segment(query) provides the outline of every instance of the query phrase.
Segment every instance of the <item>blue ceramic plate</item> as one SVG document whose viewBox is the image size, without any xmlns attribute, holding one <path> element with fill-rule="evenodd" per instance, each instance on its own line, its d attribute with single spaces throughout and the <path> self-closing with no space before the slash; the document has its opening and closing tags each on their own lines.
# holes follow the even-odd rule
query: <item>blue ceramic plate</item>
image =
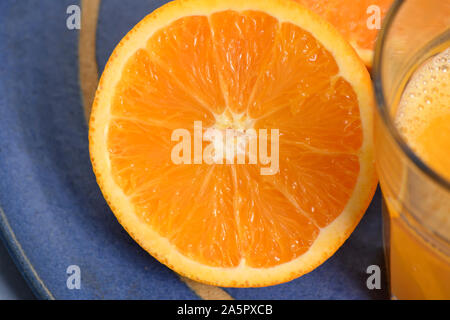
<svg viewBox="0 0 450 320">
<path fill-rule="evenodd" d="M 0 223 L 2 236 L 13 258 L 37 296 L 41 298 L 72 299 L 195 299 L 200 298 L 177 275 L 151 257 L 132 240 L 118 223 L 103 199 L 92 172 L 88 152 L 88 140 L 79 75 L 79 61 L 86 58 L 84 49 L 79 51 L 79 37 L 81 32 L 93 32 L 89 29 L 69 30 L 66 25 L 68 5 L 81 5 L 80 1 L 44 0 L 1 0 L 0 5 Z M 316 270 L 294 281 L 273 287 L 253 289 L 222 289 L 236 299 L 366 299 L 386 297 L 386 286 L 383 279 L 381 290 L 369 290 L 366 285 L 368 265 L 380 265 L 384 277 L 381 231 L 380 195 L 378 191 L 367 213 L 352 236 L 336 254 Z M 102 0 L 97 15 L 86 10 L 95 10 L 95 0 L 86 0 L 93 3 L 81 9 L 88 19 L 94 17 L 98 24 L 94 32 L 97 36 L 95 51 L 96 59 L 100 73 L 115 45 L 139 20 L 166 1 L 140 1 Z M 67 268 L 72 265 L 79 266 L 81 273 L 81 288 L 72 290 L 67 287 Z"/>
</svg>

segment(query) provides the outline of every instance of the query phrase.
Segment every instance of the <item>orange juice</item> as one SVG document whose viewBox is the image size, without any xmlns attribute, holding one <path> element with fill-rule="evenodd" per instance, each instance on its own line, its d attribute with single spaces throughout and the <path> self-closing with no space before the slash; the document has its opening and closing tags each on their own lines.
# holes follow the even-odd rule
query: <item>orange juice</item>
<svg viewBox="0 0 450 320">
<path fill-rule="evenodd" d="M 404 168 L 399 168 L 398 172 L 391 174 L 401 181 L 400 194 L 389 194 L 389 188 L 384 188 L 385 204 L 385 239 L 387 246 L 386 254 L 388 261 L 391 292 L 393 298 L 404 299 L 450 299 L 450 255 L 448 241 L 450 237 L 450 207 L 447 194 L 440 196 L 424 187 L 414 173 Z M 439 54 L 425 61 L 412 75 L 401 96 L 395 116 L 395 124 L 408 145 L 422 161 L 444 179 L 450 180 L 450 47 Z M 419 219 L 414 209 L 419 202 L 425 212 Z"/>
<path fill-rule="evenodd" d="M 436 171 L 450 180 L 450 48 L 431 58 L 418 68 L 411 78 L 404 92 L 400 101 L 395 122 L 407 143 L 413 150 L 417 154 L 430 166 Z"/>
</svg>

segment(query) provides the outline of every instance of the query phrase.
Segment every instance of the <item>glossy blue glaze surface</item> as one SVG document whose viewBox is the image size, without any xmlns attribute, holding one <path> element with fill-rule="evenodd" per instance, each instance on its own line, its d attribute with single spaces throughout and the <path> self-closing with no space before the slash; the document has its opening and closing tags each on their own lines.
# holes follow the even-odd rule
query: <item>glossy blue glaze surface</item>
<svg viewBox="0 0 450 320">
<path fill-rule="evenodd" d="M 118 223 L 106 204 L 95 181 L 89 160 L 87 130 L 83 114 L 78 75 L 78 32 L 66 29 L 66 7 L 79 1 L 58 0 L 22 1 L 2 0 L 0 4 L 0 205 L 0 228 L 5 242 L 21 271 L 38 297 L 64 299 L 100 299 L 107 298 L 126 299 L 194 299 L 198 298 L 174 273 L 147 254 L 132 240 Z M 335 255 L 319 268 L 302 278 L 275 287 L 252 289 L 226 289 L 234 298 L 249 299 L 359 299 L 386 298 L 385 281 L 382 290 L 368 290 L 366 286 L 366 268 L 373 264 L 380 265 L 384 276 L 381 234 L 381 218 L 380 195 L 378 191 L 367 213 L 353 235 Z M 104 0 L 101 5 L 97 35 L 97 61 L 101 71 L 115 45 L 128 30 L 148 13 L 161 5 L 164 1 L 140 1 Z M 81 270 L 81 290 L 69 290 L 66 285 L 68 265 L 78 265 Z"/>
</svg>

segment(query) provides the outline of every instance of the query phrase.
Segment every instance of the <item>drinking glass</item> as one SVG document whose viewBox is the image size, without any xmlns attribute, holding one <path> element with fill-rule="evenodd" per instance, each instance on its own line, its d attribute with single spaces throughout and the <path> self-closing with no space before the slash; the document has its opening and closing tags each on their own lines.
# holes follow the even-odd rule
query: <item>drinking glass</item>
<svg viewBox="0 0 450 320">
<path fill-rule="evenodd" d="M 376 93 L 377 107 L 375 119 L 375 138 L 376 164 L 383 196 L 383 220 L 384 244 L 391 295 L 392 299 L 450 299 L 450 181 L 423 162 L 406 143 L 395 124 L 395 118 L 400 98 L 412 75 L 423 62 L 450 47 L 450 0 L 407 0 L 395 2 L 386 17 L 377 42 L 372 73 Z M 446 153 L 450 158 L 450 149 Z"/>
</svg>

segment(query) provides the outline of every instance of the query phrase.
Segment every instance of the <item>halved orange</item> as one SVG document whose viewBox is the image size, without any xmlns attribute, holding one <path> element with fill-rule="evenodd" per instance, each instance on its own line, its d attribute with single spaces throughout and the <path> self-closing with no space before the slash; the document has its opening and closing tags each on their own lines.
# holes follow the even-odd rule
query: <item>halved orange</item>
<svg viewBox="0 0 450 320">
<path fill-rule="evenodd" d="M 175 271 L 194 280 L 214 285 L 243 287 L 271 285 L 291 280 L 312 270 L 333 254 L 353 231 L 371 201 L 376 185 L 372 139 L 372 117 L 373 99 L 369 75 L 363 63 L 351 47 L 332 26 L 293 1 L 186 0 L 171 2 L 149 15 L 128 33 L 111 55 L 98 87 L 89 126 L 90 151 L 93 168 L 103 194 L 120 223 L 145 250 Z M 193 134 L 195 121 L 201 121 L 204 134 L 209 130 L 279 129 L 279 169 L 267 175 L 260 175 L 265 164 L 232 164 L 216 159 L 211 163 L 175 164 L 171 156 L 175 143 L 172 139 L 173 130 L 183 128 Z"/>
<path fill-rule="evenodd" d="M 368 67 L 372 66 L 373 52 L 375 43 L 381 22 L 394 0 L 320 0 L 294 0 L 304 5 L 334 25 L 352 45 Z"/>
</svg>

